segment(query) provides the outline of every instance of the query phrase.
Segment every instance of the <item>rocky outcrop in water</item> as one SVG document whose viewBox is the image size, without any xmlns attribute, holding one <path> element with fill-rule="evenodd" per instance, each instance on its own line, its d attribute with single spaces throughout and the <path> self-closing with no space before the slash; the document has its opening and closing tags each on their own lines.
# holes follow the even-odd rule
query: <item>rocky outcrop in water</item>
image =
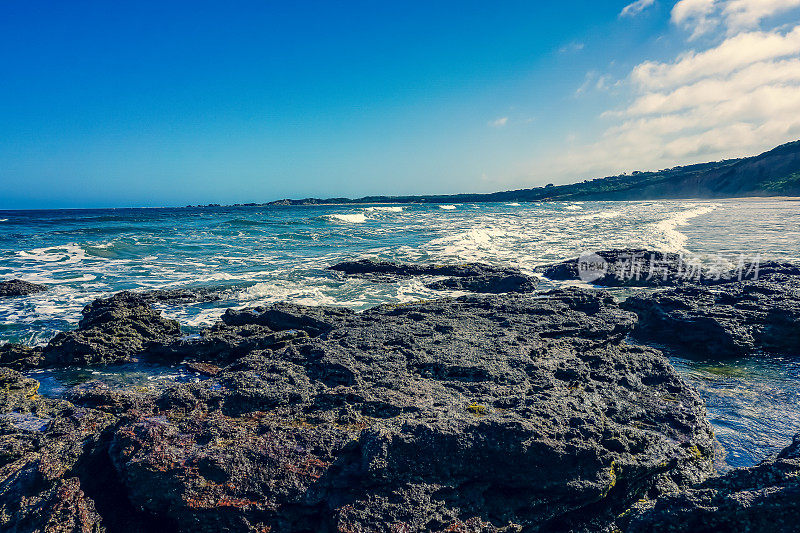
<svg viewBox="0 0 800 533">
<path fill-rule="evenodd" d="M 9 297 L 29 295 L 49 290 L 46 286 L 16 279 L 6 281 L 0 282 L 0 297 Z"/>
<path fill-rule="evenodd" d="M 137 293 L 123 292 L 106 299 L 99 299 L 88 305 L 82 311 L 83 317 L 75 331 L 58 333 L 42 351 L 42 366 L 57 366 L 80 365 L 86 366 L 111 364 L 135 361 L 139 357 L 145 355 L 150 350 L 176 340 L 181 336 L 180 325 L 175 321 L 164 318 L 159 311 L 153 309 L 148 298 Z"/>
<path fill-rule="evenodd" d="M 712 287 L 696 286 L 685 286 L 629 298 L 622 304 L 624 308 L 637 314 L 639 322 L 633 332 L 634 337 L 642 341 L 653 342 L 677 348 L 685 353 L 714 357 L 736 357 L 760 351 L 800 356 L 800 278 L 773 272 L 758 281 L 746 281 L 717 285 Z"/>
<path fill-rule="evenodd" d="M 57 411 L 8 404 L 0 410 L 4 415 L 33 413 L 33 428 L 47 420 L 46 432 L 72 418 L 91 438 L 64 437 L 75 451 L 59 454 L 59 462 L 77 456 L 44 483 L 36 483 L 33 500 L 20 499 L 16 488 L 1 505 L 19 506 L 6 515 L 8 527 L 22 527 L 36 512 L 29 500 L 58 506 L 66 516 L 87 517 L 85 529 L 131 531 L 135 522 L 141 531 L 536 531 L 599 530 L 641 497 L 653 498 L 700 482 L 711 473 L 712 437 L 700 398 L 684 384 L 659 351 L 624 343 L 636 318 L 618 307 L 608 294 L 562 289 L 537 298 L 526 295 L 476 296 L 397 306 L 383 306 L 359 314 L 332 308 L 280 305 L 227 313 L 215 329 L 239 340 L 225 356 L 213 352 L 208 377 L 197 383 L 177 384 L 160 393 L 113 389 L 94 382 L 71 389 Z M 121 343 L 100 343 L 101 351 L 129 342 L 132 315 L 143 311 L 148 325 L 161 323 L 128 294 L 89 305 L 83 326 L 111 335 L 114 320 L 124 324 Z M 144 328 L 140 344 L 151 351 L 174 346 L 169 327 Z M 293 335 L 290 342 L 260 344 L 256 339 L 278 333 Z M 23 386 L 15 401 L 24 402 L 31 392 Z M 21 475 L 16 463 L 6 469 L 8 477 Z M 73 427 L 67 435 L 85 435 Z"/>
<path fill-rule="evenodd" d="M 798 514 L 800 510 L 800 434 L 792 444 L 775 457 L 766 460 L 754 467 L 736 469 L 724 475 L 711 478 L 688 490 L 666 496 L 654 501 L 639 502 L 619 520 L 627 533 L 643 533 L 656 531 L 666 533 L 713 533 L 723 531 L 767 531 L 777 533 L 790 533 L 798 531 Z"/>
<path fill-rule="evenodd" d="M 521 273 L 518 269 L 498 267 L 479 263 L 469 263 L 458 265 L 448 265 L 401 263 L 363 259 L 358 261 L 344 262 L 329 267 L 330 270 L 341 272 L 350 276 L 357 276 L 376 281 L 393 282 L 406 278 L 424 276 L 450 276 L 446 279 L 426 283 L 426 287 L 436 290 L 456 290 L 469 292 L 495 294 L 514 292 L 519 293 L 533 292 L 538 284 L 538 279 Z"/>
</svg>

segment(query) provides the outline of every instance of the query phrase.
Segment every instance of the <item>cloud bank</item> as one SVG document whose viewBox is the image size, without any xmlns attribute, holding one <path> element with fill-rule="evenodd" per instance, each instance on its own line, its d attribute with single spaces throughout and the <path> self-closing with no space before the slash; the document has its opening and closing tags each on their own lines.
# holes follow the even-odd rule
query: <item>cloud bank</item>
<svg viewBox="0 0 800 533">
<path fill-rule="evenodd" d="M 604 112 L 602 118 L 610 123 L 598 141 L 571 151 L 560 159 L 562 174 L 614 173 L 623 170 L 663 168 L 679 162 L 688 163 L 754 154 L 790 140 L 800 139 L 800 24 L 781 24 L 774 19 L 800 6 L 800 0 L 680 0 L 671 10 L 671 23 L 685 32 L 688 49 L 668 61 L 644 61 L 634 67 L 623 82 L 629 92 L 629 98 L 621 107 Z M 704 47 L 696 45 L 700 37 L 707 43 Z M 631 4 L 630 14 L 640 8 Z"/>
</svg>

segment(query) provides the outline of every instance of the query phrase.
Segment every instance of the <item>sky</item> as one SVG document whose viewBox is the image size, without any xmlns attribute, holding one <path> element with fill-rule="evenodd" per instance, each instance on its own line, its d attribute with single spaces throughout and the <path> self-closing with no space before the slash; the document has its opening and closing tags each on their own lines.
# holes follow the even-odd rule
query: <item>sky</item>
<svg viewBox="0 0 800 533">
<path fill-rule="evenodd" d="M 150 206 L 259 202 L 283 198 L 481 192 L 529 187 L 755 154 L 800 137 L 800 0 L 670 0 L 537 2 L 523 1 L 349 2 L 273 1 L 114 2 L 11 0 L 0 4 L 0 209 Z"/>
</svg>

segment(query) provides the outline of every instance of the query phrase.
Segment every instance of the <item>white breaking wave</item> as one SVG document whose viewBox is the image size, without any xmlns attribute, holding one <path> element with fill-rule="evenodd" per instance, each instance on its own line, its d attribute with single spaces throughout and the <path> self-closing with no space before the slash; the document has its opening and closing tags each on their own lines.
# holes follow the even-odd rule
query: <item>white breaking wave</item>
<svg viewBox="0 0 800 533">
<path fill-rule="evenodd" d="M 29 261 L 52 262 L 59 262 L 65 264 L 73 264 L 78 263 L 85 259 L 86 255 L 85 250 L 76 244 L 66 244 L 68 245 L 48 248 L 39 248 L 28 251 L 20 251 L 16 254 L 22 258 Z"/>
<path fill-rule="evenodd" d="M 697 204 L 683 204 L 682 207 L 687 207 L 687 210 L 676 214 L 666 219 L 653 224 L 650 229 L 653 233 L 654 244 L 664 251 L 673 252 L 679 252 L 684 251 L 688 238 L 684 233 L 680 232 L 677 228 L 682 226 L 686 226 L 690 220 L 699 216 L 707 214 L 715 210 L 718 206 L 713 204 L 697 207 Z"/>
<path fill-rule="evenodd" d="M 592 214 L 582 215 L 577 220 L 586 220 L 607 219 L 611 219 L 620 217 L 624 216 L 622 212 L 614 210 L 610 210 Z"/>
<path fill-rule="evenodd" d="M 507 206 L 518 207 L 522 204 L 515 202 L 510 202 L 512 203 L 508 203 L 504 204 Z"/>
<path fill-rule="evenodd" d="M 445 210 L 455 210 L 457 206 L 453 205 L 440 205 L 439 208 Z"/>
<path fill-rule="evenodd" d="M 0 222 L 4 222 L 8 221 L 8 219 L 0 219 Z"/>
<path fill-rule="evenodd" d="M 356 213 L 354 214 L 333 214 L 325 215 L 324 218 L 333 221 L 337 222 L 360 223 L 366 222 L 367 218 L 364 214 L 360 213 Z"/>
<path fill-rule="evenodd" d="M 583 208 L 579 205 L 575 204 L 571 204 L 571 205 L 564 206 L 564 209 L 569 210 L 582 210 Z"/>
<path fill-rule="evenodd" d="M 364 208 L 365 211 L 370 212 L 376 211 L 391 212 L 402 212 L 404 208 L 403 207 L 389 206 L 375 206 L 371 207 Z"/>
</svg>

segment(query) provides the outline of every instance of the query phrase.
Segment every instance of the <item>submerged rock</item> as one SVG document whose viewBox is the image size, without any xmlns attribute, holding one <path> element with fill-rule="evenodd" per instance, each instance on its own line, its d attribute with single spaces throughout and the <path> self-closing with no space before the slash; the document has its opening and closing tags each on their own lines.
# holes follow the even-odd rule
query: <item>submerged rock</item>
<svg viewBox="0 0 800 533">
<path fill-rule="evenodd" d="M 147 298 L 135 293 L 121 292 L 109 298 L 96 300 L 82 310 L 83 317 L 76 330 L 60 333 L 53 338 L 43 350 L 42 366 L 95 365 L 103 365 L 135 361 L 139 357 L 146 354 L 151 348 L 164 345 L 180 337 L 180 325 L 175 321 L 164 318 L 159 311 L 153 309 Z"/>
<path fill-rule="evenodd" d="M 133 409 L 115 432 L 108 452 L 133 507 L 185 531 L 360 531 L 471 530 L 546 531 L 601 527 L 641 497 L 653 497 L 702 481 L 711 471 L 712 437 L 700 398 L 684 384 L 659 351 L 623 343 L 636 318 L 618 307 L 608 295 L 566 289 L 538 298 L 517 295 L 470 297 L 377 308 L 358 314 L 327 309 L 278 306 L 227 314 L 227 327 L 306 327 L 307 336 L 292 343 L 248 352 L 204 382 L 172 387 L 148 407 Z"/>
<path fill-rule="evenodd" d="M 774 272 L 758 281 L 746 281 L 717 285 L 712 287 L 686 286 L 628 298 L 621 306 L 639 315 L 639 321 L 632 335 L 639 340 L 667 345 L 688 353 L 706 357 L 737 357 L 760 351 L 779 353 L 785 355 L 800 355 L 800 278 Z"/>
<path fill-rule="evenodd" d="M 363 259 L 356 261 L 340 263 L 328 268 L 353 276 L 358 276 L 379 281 L 396 281 L 404 278 L 422 276 L 450 276 L 446 279 L 429 283 L 425 286 L 437 290 L 458 290 L 479 293 L 496 294 L 514 292 L 518 293 L 533 292 L 538 282 L 536 278 L 523 274 L 519 269 L 499 267 L 478 263 L 469 263 L 458 265 L 448 265 L 401 263 Z"/>
<path fill-rule="evenodd" d="M 766 460 L 754 467 L 736 469 L 724 475 L 711 478 L 687 490 L 665 496 L 657 500 L 637 503 L 620 521 L 627 533 L 663 532 L 709 533 L 723 531 L 767 531 L 777 533 L 789 533 L 798 531 L 798 514 L 800 510 L 800 434 L 792 444 L 775 457 Z"/>
<path fill-rule="evenodd" d="M 49 290 L 46 286 L 16 279 L 6 281 L 0 282 L 0 297 L 11 297 L 28 295 Z"/>
</svg>

